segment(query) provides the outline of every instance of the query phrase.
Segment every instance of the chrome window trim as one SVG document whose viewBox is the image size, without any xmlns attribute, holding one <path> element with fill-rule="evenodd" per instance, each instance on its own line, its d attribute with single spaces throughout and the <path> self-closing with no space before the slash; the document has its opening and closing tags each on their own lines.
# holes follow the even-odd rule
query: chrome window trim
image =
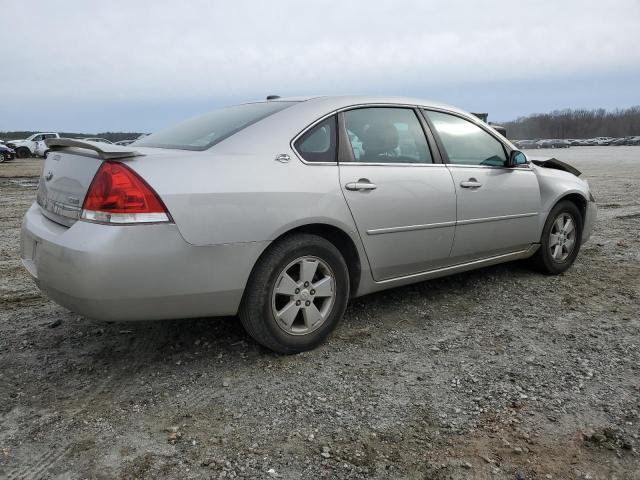
<svg viewBox="0 0 640 480">
<path fill-rule="evenodd" d="M 434 167 L 438 167 L 447 168 L 446 164 L 430 163 L 431 164 L 421 163 L 395 163 L 391 162 L 387 163 L 365 162 L 342 162 L 341 165 L 346 166 L 389 166 L 412 167 L 425 167 L 429 168 Z"/>
<path fill-rule="evenodd" d="M 507 171 L 516 170 L 533 171 L 532 167 L 528 163 L 521 166 L 515 167 L 496 166 L 486 165 L 462 164 L 452 164 L 448 163 L 444 164 L 449 168 L 475 168 L 488 169 L 492 169 L 509 170 Z"/>
<path fill-rule="evenodd" d="M 423 110 L 438 112 L 455 116 L 468 121 L 490 135 L 502 145 L 506 155 L 507 162 L 512 151 L 517 150 L 506 144 L 501 136 L 489 126 L 476 117 L 438 107 L 418 107 Z M 521 167 L 491 166 L 484 165 L 452 163 L 450 162 L 446 148 L 442 145 L 446 159 L 443 158 L 443 162 L 449 166 L 471 167 L 488 168 L 499 168 L 507 170 L 517 169 L 530 168 L 531 161 Z M 432 131 L 433 135 L 441 142 L 439 134 L 426 114 L 427 113 L 420 111 Z"/>
<path fill-rule="evenodd" d="M 306 127 L 295 136 L 290 142 L 290 147 L 297 157 L 303 164 L 312 166 L 315 165 L 330 165 L 334 166 L 338 165 L 338 162 L 310 162 L 306 161 L 300 152 L 294 146 L 298 139 L 316 126 L 324 121 L 328 118 L 334 115 L 337 115 L 338 111 L 337 110 L 329 113 L 323 116 L 312 123 Z M 337 159 L 338 139 L 339 135 L 337 127 L 336 129 L 336 157 Z"/>
<path fill-rule="evenodd" d="M 488 125 L 483 122 L 478 118 L 472 115 L 468 116 L 460 112 L 453 111 L 449 110 L 439 107 L 418 107 L 424 110 L 439 112 L 447 114 L 450 114 L 469 121 L 479 127 L 492 136 L 502 144 L 506 149 L 512 150 L 514 149 L 505 144 L 503 140 L 498 136 L 499 134 Z"/>
<path fill-rule="evenodd" d="M 339 161 L 333 162 L 309 162 L 304 159 L 294 146 L 296 141 L 309 130 L 329 117 L 349 110 L 361 108 L 373 108 L 378 107 L 395 108 L 412 108 L 419 121 L 421 113 L 414 110 L 426 109 L 429 110 L 439 111 L 456 115 L 473 122 L 473 119 L 456 112 L 445 109 L 416 104 L 386 103 L 374 102 L 376 103 L 364 103 L 354 104 L 338 108 L 313 121 L 305 127 L 297 134 L 293 138 L 290 142 L 290 147 L 297 157 L 303 164 L 312 166 L 315 165 L 338 165 Z M 434 152 L 431 152 L 433 163 L 428 164 L 424 163 L 415 164 L 411 163 L 405 165 L 445 165 L 444 158 L 442 163 L 436 163 L 435 160 Z M 350 164 L 356 164 L 359 162 L 342 162 Z M 380 162 L 373 165 L 383 165 Z M 400 164 L 392 163 L 389 165 L 398 165 Z M 427 138 L 427 144 L 430 146 Z M 339 138 L 339 134 L 336 136 Z"/>
</svg>

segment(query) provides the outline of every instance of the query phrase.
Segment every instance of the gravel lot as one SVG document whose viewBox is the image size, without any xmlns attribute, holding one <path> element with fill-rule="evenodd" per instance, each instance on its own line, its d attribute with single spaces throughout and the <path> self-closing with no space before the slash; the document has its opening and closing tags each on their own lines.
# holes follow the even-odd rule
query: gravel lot
<svg viewBox="0 0 640 480">
<path fill-rule="evenodd" d="M 536 151 L 533 155 L 552 154 L 584 171 L 599 204 L 599 217 L 592 240 L 584 246 L 575 266 L 563 276 L 549 277 L 528 271 L 523 264 L 508 264 L 384 292 L 352 301 L 343 322 L 327 344 L 312 352 L 284 358 L 254 345 L 234 318 L 122 324 L 91 321 L 71 313 L 42 297 L 19 264 L 19 224 L 33 198 L 41 161 L 31 159 L 0 165 L 0 478 L 16 479 L 61 478 L 379 478 L 640 479 L 640 147 L 577 147 L 566 150 Z"/>
</svg>

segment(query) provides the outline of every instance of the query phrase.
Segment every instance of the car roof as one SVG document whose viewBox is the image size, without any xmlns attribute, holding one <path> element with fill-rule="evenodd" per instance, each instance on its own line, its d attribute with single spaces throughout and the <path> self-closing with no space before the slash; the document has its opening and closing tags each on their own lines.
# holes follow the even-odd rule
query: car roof
<svg viewBox="0 0 640 480">
<path fill-rule="evenodd" d="M 317 96 L 301 96 L 283 97 L 266 102 L 297 102 L 317 105 L 319 106 L 334 105 L 338 108 L 342 108 L 354 105 L 365 104 L 382 104 L 411 105 L 443 109 L 468 114 L 468 112 L 444 103 L 411 97 L 399 96 L 365 95 L 319 95 Z"/>
</svg>

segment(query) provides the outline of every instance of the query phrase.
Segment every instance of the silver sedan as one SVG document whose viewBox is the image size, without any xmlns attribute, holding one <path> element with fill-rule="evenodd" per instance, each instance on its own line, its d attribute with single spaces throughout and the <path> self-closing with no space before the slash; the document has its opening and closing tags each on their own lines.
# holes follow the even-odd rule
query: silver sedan
<svg viewBox="0 0 640 480">
<path fill-rule="evenodd" d="M 57 303 L 87 317 L 106 320 L 137 320 L 238 315 L 247 332 L 258 342 L 278 352 L 291 353 L 310 349 L 323 342 L 340 320 L 351 297 L 507 261 L 526 259 L 540 271 L 554 275 L 569 269 L 592 230 L 597 207 L 586 183 L 575 168 L 553 159 L 529 159 L 493 129 L 470 114 L 445 105 L 413 99 L 346 97 L 274 99 L 224 108 L 150 135 L 126 147 L 75 139 L 51 139 L 35 203 L 26 213 L 22 228 L 22 262 L 42 290 Z"/>
</svg>

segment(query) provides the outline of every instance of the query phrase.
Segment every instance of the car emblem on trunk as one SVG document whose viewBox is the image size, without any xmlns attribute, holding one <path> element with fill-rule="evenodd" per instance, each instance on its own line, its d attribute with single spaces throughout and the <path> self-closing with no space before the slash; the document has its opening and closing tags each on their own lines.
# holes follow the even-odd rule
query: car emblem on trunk
<svg viewBox="0 0 640 480">
<path fill-rule="evenodd" d="M 48 181 L 49 181 L 53 178 L 53 174 L 50 170 L 45 176 L 45 180 Z"/>
</svg>

